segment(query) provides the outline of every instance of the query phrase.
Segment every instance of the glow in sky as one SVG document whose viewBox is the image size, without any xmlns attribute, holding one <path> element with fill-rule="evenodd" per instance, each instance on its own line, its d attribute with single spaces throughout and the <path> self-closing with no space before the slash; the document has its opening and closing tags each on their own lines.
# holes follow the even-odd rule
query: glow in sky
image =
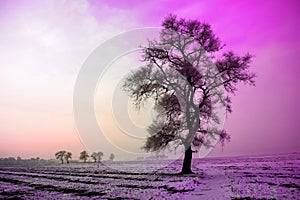
<svg viewBox="0 0 300 200">
<path fill-rule="evenodd" d="M 249 52 L 255 55 L 252 71 L 257 72 L 256 87 L 241 87 L 236 96 L 233 97 L 233 112 L 226 121 L 226 128 L 232 135 L 232 141 L 225 148 L 223 152 L 218 147 L 210 155 L 232 155 L 287 152 L 300 151 L 300 127 L 299 123 L 300 115 L 299 73 L 300 31 L 300 3 L 296 1 L 242 1 L 234 0 L 190 1 L 137 1 L 83 1 L 29 0 L 25 1 L 1 0 L 0 6 L 0 157 L 13 156 L 31 157 L 38 156 L 48 158 L 52 157 L 57 150 L 65 149 L 73 152 L 76 158 L 80 151 L 84 148 L 77 135 L 73 118 L 72 103 L 72 98 L 75 81 L 82 64 L 91 52 L 104 41 L 121 32 L 141 27 L 159 26 L 163 18 L 170 13 L 186 18 L 198 19 L 209 23 L 223 42 L 227 44 L 226 48 L 231 49 L 240 54 Z"/>
</svg>

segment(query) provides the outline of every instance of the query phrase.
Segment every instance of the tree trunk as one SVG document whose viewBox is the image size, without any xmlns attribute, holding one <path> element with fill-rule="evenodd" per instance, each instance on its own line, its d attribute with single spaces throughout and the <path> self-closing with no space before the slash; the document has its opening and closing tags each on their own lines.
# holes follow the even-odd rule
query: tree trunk
<svg viewBox="0 0 300 200">
<path fill-rule="evenodd" d="M 186 147 L 184 159 L 182 167 L 181 174 L 191 174 L 193 173 L 191 169 L 192 154 L 192 150 L 190 145 L 187 149 Z"/>
<path fill-rule="evenodd" d="M 63 164 L 63 159 L 61 159 L 61 164 Z"/>
</svg>

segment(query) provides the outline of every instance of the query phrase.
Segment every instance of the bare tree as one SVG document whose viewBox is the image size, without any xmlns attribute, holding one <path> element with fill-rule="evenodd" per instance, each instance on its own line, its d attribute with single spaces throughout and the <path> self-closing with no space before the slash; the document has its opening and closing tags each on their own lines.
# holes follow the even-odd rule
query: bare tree
<svg viewBox="0 0 300 200">
<path fill-rule="evenodd" d="M 98 159 L 99 163 L 101 161 L 103 156 L 104 156 L 103 152 L 99 152 L 97 153 Z"/>
<path fill-rule="evenodd" d="M 104 154 L 101 152 L 96 152 L 98 153 L 94 152 L 93 152 L 91 156 L 95 163 L 96 162 L 100 162 L 101 161 Z"/>
<path fill-rule="evenodd" d="M 112 153 L 111 152 L 109 159 L 111 161 L 113 161 L 115 157 L 116 156 Z"/>
<path fill-rule="evenodd" d="M 66 161 L 68 165 L 69 163 L 69 159 L 72 159 L 72 153 L 70 152 L 66 152 L 64 156 L 64 157 Z"/>
<path fill-rule="evenodd" d="M 85 164 L 86 162 L 89 157 L 89 153 L 88 155 L 87 150 L 86 152 L 85 150 L 81 152 L 80 155 L 79 159 L 84 161 Z"/>
<path fill-rule="evenodd" d="M 56 159 L 61 160 L 62 165 L 63 163 L 64 157 L 66 153 L 66 151 L 64 150 L 60 151 L 58 151 L 55 155 Z"/>
<path fill-rule="evenodd" d="M 220 138 L 220 142 L 223 146 L 225 141 L 230 139 L 229 135 L 225 130 L 210 126 L 211 121 L 217 124 L 220 120 L 214 106 L 220 104 L 226 107 L 227 112 L 231 113 L 231 107 L 230 94 L 237 92 L 237 85 L 240 81 L 254 86 L 254 79 L 255 75 L 249 71 L 249 65 L 252 57 L 249 53 L 243 56 L 239 56 L 231 51 L 227 52 L 222 52 L 223 45 L 212 31 L 210 25 L 206 23 L 202 23 L 197 20 L 193 20 L 177 19 L 175 15 L 170 15 L 162 23 L 163 29 L 158 40 L 149 41 L 148 46 L 143 49 L 143 55 L 142 59 L 147 65 L 133 72 L 126 79 L 123 85 L 123 89 L 129 94 L 134 101 L 137 109 L 146 101 L 151 98 L 155 101 L 158 118 L 148 128 L 149 135 L 143 148 L 147 151 L 154 151 L 163 150 L 172 145 L 177 147 L 183 145 L 185 149 L 184 158 L 181 173 L 184 174 L 192 173 L 191 166 L 192 156 L 193 152 L 203 146 L 211 146 L 211 138 Z"/>
<path fill-rule="evenodd" d="M 98 158 L 97 159 L 98 156 L 96 152 L 94 152 L 91 154 L 91 158 L 95 161 L 93 162 L 97 162 Z"/>
</svg>

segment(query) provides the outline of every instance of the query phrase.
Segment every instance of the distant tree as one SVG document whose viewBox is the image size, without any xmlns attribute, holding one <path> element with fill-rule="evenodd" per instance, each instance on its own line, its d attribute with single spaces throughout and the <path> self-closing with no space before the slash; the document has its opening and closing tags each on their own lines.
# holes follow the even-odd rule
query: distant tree
<svg viewBox="0 0 300 200">
<path fill-rule="evenodd" d="M 104 154 L 101 152 L 96 152 L 98 153 L 94 152 L 93 152 L 91 156 L 94 161 L 94 162 L 98 162 L 101 161 Z"/>
<path fill-rule="evenodd" d="M 84 161 L 85 164 L 86 162 L 89 157 L 89 153 L 88 155 L 87 150 L 86 152 L 85 150 L 81 152 L 80 155 L 79 159 Z"/>
<path fill-rule="evenodd" d="M 62 165 L 63 164 L 65 153 L 66 155 L 66 151 L 64 150 L 60 150 L 62 151 L 58 151 L 55 155 L 56 159 L 61 160 Z"/>
<path fill-rule="evenodd" d="M 91 154 L 91 158 L 95 161 L 93 162 L 97 162 L 98 158 L 98 154 L 95 152 L 94 152 Z"/>
<path fill-rule="evenodd" d="M 17 160 L 13 157 L 8 157 L 8 160 L 10 161 L 14 161 Z"/>
<path fill-rule="evenodd" d="M 181 173 L 184 174 L 192 173 L 191 169 L 192 153 L 202 146 L 208 147 L 212 146 L 209 138 L 220 138 L 220 142 L 223 147 L 225 141 L 230 139 L 229 134 L 224 130 L 209 126 L 210 121 L 220 125 L 220 120 L 213 106 L 220 104 L 226 107 L 228 113 L 231 113 L 231 103 L 229 94 L 234 94 L 237 90 L 237 85 L 240 81 L 254 86 L 254 81 L 255 75 L 249 71 L 249 65 L 251 62 L 252 57 L 249 53 L 243 56 L 238 56 L 231 51 L 225 52 L 220 51 L 224 46 L 212 31 L 210 25 L 196 20 L 177 19 L 175 15 L 170 15 L 162 23 L 163 29 L 158 40 L 149 41 L 148 46 L 143 49 L 143 55 L 142 60 L 146 64 L 126 77 L 122 88 L 130 95 L 138 109 L 146 101 L 150 98 L 154 100 L 158 115 L 157 119 L 148 128 L 149 135 L 143 148 L 147 151 L 154 151 L 163 150 L 172 145 L 176 147 L 183 145 L 185 150 Z"/>
<path fill-rule="evenodd" d="M 112 153 L 111 152 L 109 159 L 111 161 L 113 161 L 115 157 L 116 156 Z"/>
<path fill-rule="evenodd" d="M 69 160 L 72 159 L 72 153 L 70 152 L 66 152 L 65 156 L 64 154 L 65 161 L 66 159 L 67 164 L 69 164 Z"/>
<path fill-rule="evenodd" d="M 19 155 L 17 158 L 17 161 L 22 161 L 22 159 Z"/>
<path fill-rule="evenodd" d="M 104 156 L 103 152 L 99 152 L 97 153 L 98 155 L 98 161 L 100 162 L 101 161 L 103 156 Z"/>
</svg>

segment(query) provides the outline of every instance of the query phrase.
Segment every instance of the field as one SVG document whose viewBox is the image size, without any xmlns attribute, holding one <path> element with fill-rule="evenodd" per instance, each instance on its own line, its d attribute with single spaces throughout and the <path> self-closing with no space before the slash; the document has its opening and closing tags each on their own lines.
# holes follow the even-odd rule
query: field
<svg viewBox="0 0 300 200">
<path fill-rule="evenodd" d="M 0 199 L 118 199 L 300 199 L 300 153 L 295 153 L 291 154 L 247 157 L 213 158 L 197 159 L 193 161 L 193 170 L 195 174 L 182 176 L 177 174 L 180 169 L 181 161 L 175 161 L 167 167 L 153 173 L 146 172 L 154 165 L 153 161 L 114 162 L 101 164 L 99 163 L 77 163 L 66 165 L 61 164 L 42 166 L 0 166 Z M 109 166 L 118 166 L 122 171 L 112 170 Z M 159 161 L 161 165 L 165 161 Z"/>
</svg>

